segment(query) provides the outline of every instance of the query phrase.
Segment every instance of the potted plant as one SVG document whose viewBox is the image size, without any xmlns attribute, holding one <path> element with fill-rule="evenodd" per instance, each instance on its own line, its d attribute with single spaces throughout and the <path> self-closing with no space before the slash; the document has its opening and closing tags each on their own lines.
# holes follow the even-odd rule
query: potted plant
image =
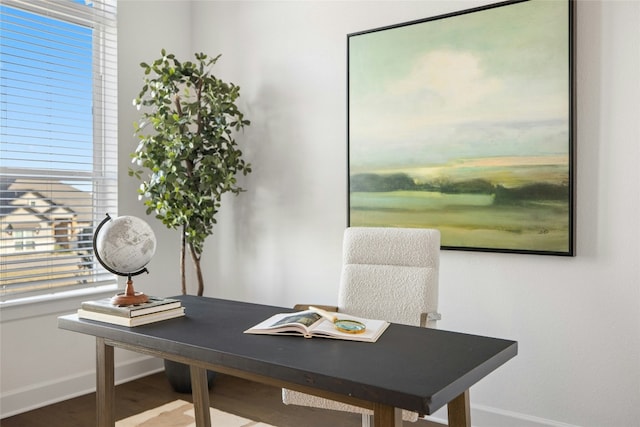
<svg viewBox="0 0 640 427">
<path fill-rule="evenodd" d="M 187 248 L 191 256 L 197 277 L 197 296 L 203 296 L 204 284 L 200 262 L 205 240 L 212 233 L 223 194 L 229 192 L 237 194 L 245 190 L 237 185 L 236 174 L 241 173 L 245 175 L 251 172 L 251 165 L 243 160 L 242 153 L 235 140 L 234 133 L 251 124 L 235 104 L 241 87 L 220 80 L 211 73 L 211 69 L 220 57 L 210 58 L 204 53 L 195 53 L 196 62 L 181 62 L 163 49 L 160 58 L 149 64 L 141 63 L 144 73 L 144 84 L 134 104 L 142 113 L 141 119 L 136 123 L 135 132 L 140 141 L 132 157 L 134 162 L 148 171 L 143 177 L 143 171 L 130 169 L 128 174 L 142 180 L 139 193 L 145 204 L 147 214 L 153 213 L 168 228 L 181 230 L 180 264 L 182 293 L 187 294 L 185 263 Z"/>
<path fill-rule="evenodd" d="M 187 250 L 191 255 L 197 278 L 197 296 L 203 296 L 204 282 L 200 264 L 205 240 L 212 233 L 223 194 L 229 192 L 237 195 L 244 190 L 237 184 L 236 175 L 240 173 L 247 174 L 251 172 L 251 165 L 245 162 L 234 138 L 234 134 L 250 124 L 235 103 L 239 95 L 239 86 L 220 80 L 211 73 L 211 68 L 221 56 L 210 58 L 202 53 L 195 53 L 195 62 L 181 62 L 163 49 L 160 58 L 149 64 L 141 63 L 144 73 L 144 83 L 138 96 L 133 103 L 143 114 L 137 123 L 134 130 L 140 141 L 132 156 L 133 162 L 147 171 L 130 169 L 128 174 L 142 180 L 139 190 L 140 197 L 144 199 L 147 214 L 153 213 L 167 228 L 181 230 L 180 270 L 182 295 L 187 293 L 185 262 Z M 165 371 L 172 386 L 177 392 L 190 392 L 191 386 L 188 366 L 165 360 Z M 209 371 L 209 385 L 213 383 L 214 373 Z"/>
</svg>

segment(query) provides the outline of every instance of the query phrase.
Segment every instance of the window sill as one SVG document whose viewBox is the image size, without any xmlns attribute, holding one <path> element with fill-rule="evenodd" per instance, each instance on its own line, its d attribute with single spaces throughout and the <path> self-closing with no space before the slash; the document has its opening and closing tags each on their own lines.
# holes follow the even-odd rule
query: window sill
<svg viewBox="0 0 640 427">
<path fill-rule="evenodd" d="M 2 323 L 55 314 L 67 314 L 71 312 L 75 312 L 82 302 L 91 299 L 96 299 L 111 296 L 117 292 L 118 288 L 118 284 L 112 284 L 96 287 L 70 291 L 19 299 L 0 302 L 0 323 Z"/>
</svg>

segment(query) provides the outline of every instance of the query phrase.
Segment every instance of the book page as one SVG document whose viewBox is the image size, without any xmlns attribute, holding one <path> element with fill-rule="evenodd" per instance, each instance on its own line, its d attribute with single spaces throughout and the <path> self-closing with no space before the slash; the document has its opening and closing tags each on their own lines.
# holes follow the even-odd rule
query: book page
<svg viewBox="0 0 640 427">
<path fill-rule="evenodd" d="M 273 316 L 245 331 L 245 333 L 264 334 L 281 334 L 294 333 L 308 337 L 312 337 L 308 329 L 323 319 L 318 313 L 308 311 L 302 312 L 277 314 Z"/>
<path fill-rule="evenodd" d="M 309 311 L 305 311 L 292 314 L 284 317 L 272 324 L 271 327 L 277 327 L 287 325 L 296 324 L 304 326 L 306 330 L 321 319 L 320 315 L 314 312 Z"/>
<path fill-rule="evenodd" d="M 384 332 L 389 325 L 389 323 L 382 320 L 364 319 L 343 314 L 338 314 L 339 319 L 349 319 L 358 321 L 363 323 L 367 326 L 364 332 L 355 334 L 343 332 L 337 329 L 333 323 L 325 319 L 317 325 L 312 328 L 312 335 L 317 336 L 326 336 L 355 341 L 375 342 L 380 335 Z"/>
</svg>

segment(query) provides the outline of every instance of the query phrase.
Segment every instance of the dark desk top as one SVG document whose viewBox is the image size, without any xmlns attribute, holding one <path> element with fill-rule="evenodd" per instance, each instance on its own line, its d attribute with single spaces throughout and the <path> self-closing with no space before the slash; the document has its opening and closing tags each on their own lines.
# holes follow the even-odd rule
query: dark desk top
<svg viewBox="0 0 640 427">
<path fill-rule="evenodd" d="M 243 331 L 276 313 L 293 311 L 285 308 L 194 296 L 178 296 L 183 302 L 186 312 L 184 317 L 132 328 L 80 319 L 75 315 L 61 316 L 58 321 L 59 328 L 104 338 L 117 342 L 143 347 L 293 383 L 424 413 L 430 415 L 517 354 L 517 342 L 432 329 L 391 324 L 375 344 L 328 339 L 244 334 Z"/>
</svg>

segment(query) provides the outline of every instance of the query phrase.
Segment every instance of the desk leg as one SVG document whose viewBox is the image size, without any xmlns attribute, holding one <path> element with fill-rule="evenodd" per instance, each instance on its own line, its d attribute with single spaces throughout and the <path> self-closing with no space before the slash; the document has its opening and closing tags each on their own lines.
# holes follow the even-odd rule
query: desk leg
<svg viewBox="0 0 640 427">
<path fill-rule="evenodd" d="M 96 370 L 97 374 L 96 383 L 96 401 L 97 427 L 115 427 L 115 422 L 114 410 L 115 406 L 114 362 L 114 347 L 106 344 L 104 338 L 96 338 Z"/>
<path fill-rule="evenodd" d="M 209 405 L 209 395 L 207 379 L 207 371 L 206 369 L 191 365 L 190 370 L 192 390 L 196 423 L 196 427 L 211 427 L 211 423 Z"/>
<path fill-rule="evenodd" d="M 469 397 L 469 391 L 468 389 L 448 403 L 448 423 L 449 427 L 471 427 L 471 421 Z"/>
<path fill-rule="evenodd" d="M 373 427 L 402 427 L 402 409 L 393 407 L 388 405 L 380 404 L 374 404 Z"/>
</svg>

